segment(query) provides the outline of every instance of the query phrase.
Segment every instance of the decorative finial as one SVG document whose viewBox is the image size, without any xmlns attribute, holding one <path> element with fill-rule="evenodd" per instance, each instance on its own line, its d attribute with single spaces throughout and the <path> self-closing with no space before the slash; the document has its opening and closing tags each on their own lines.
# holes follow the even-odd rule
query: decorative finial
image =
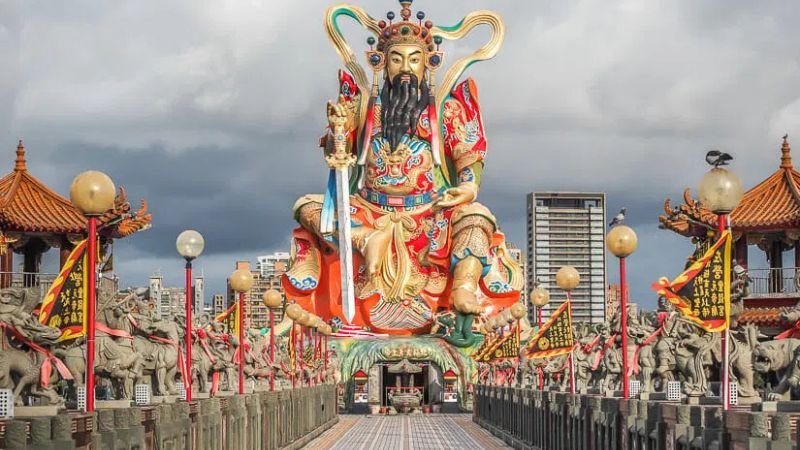
<svg viewBox="0 0 800 450">
<path fill-rule="evenodd" d="M 17 146 L 16 155 L 15 171 L 25 171 L 26 167 L 25 150 L 22 139 L 20 139 Z"/>
<path fill-rule="evenodd" d="M 791 151 L 790 145 L 788 141 L 788 134 L 783 135 L 783 141 L 781 149 L 781 168 L 791 169 L 793 166 L 790 153 Z"/>
</svg>

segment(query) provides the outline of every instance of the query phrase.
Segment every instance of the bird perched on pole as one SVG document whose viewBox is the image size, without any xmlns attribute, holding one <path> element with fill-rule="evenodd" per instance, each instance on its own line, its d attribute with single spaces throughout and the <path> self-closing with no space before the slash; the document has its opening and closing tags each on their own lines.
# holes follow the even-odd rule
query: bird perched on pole
<svg viewBox="0 0 800 450">
<path fill-rule="evenodd" d="M 614 226 L 623 224 L 625 218 L 626 208 L 622 208 L 619 212 L 612 220 L 609 224 L 609 228 Z"/>
<path fill-rule="evenodd" d="M 718 150 L 712 150 L 707 152 L 705 159 L 708 164 L 715 167 L 726 165 L 734 158 L 730 154 L 722 152 Z"/>
</svg>

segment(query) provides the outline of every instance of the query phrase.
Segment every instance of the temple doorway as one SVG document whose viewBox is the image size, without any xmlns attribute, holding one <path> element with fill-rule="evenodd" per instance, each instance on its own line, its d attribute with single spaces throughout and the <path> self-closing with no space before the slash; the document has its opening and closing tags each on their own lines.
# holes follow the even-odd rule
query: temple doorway
<svg viewBox="0 0 800 450">
<path fill-rule="evenodd" d="M 408 413 L 420 409 L 433 410 L 433 406 L 441 404 L 442 390 L 442 374 L 438 366 L 430 361 L 410 361 L 405 359 L 401 361 L 379 363 L 381 386 L 381 407 L 388 409 L 393 407 L 398 413 Z"/>
</svg>

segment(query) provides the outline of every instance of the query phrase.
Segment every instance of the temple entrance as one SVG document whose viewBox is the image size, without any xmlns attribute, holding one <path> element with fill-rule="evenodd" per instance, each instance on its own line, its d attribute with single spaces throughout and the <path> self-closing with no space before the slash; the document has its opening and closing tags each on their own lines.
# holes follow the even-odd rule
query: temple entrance
<svg viewBox="0 0 800 450">
<path fill-rule="evenodd" d="M 380 372 L 380 396 L 381 408 L 388 410 L 392 408 L 399 413 L 406 413 L 438 410 L 441 403 L 442 391 L 442 374 L 438 367 L 430 361 L 410 361 L 405 359 L 399 362 L 386 362 L 378 364 Z"/>
</svg>

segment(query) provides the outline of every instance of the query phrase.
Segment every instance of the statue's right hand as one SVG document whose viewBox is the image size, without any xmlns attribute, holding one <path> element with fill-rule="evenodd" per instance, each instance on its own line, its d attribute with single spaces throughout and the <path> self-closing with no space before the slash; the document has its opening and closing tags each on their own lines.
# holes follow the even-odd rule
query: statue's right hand
<svg viewBox="0 0 800 450">
<path fill-rule="evenodd" d="M 353 116 L 345 104 L 345 100 L 343 95 L 340 95 L 338 102 L 334 104 L 330 100 L 327 104 L 327 117 L 329 126 L 332 133 L 346 133 L 353 130 Z"/>
</svg>

